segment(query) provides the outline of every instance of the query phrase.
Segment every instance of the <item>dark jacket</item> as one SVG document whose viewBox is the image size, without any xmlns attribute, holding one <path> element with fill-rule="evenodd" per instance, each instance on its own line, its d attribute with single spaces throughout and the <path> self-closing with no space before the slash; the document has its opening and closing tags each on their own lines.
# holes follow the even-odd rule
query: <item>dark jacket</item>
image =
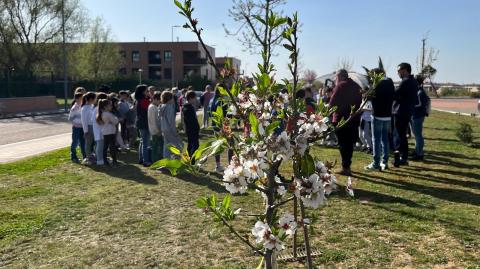
<svg viewBox="0 0 480 269">
<path fill-rule="evenodd" d="M 374 91 L 374 95 L 371 100 L 372 102 L 372 115 L 375 117 L 392 117 L 392 107 L 394 96 L 395 89 L 393 81 L 389 78 L 386 79 L 382 80 Z"/>
<path fill-rule="evenodd" d="M 145 97 L 137 101 L 137 110 L 136 127 L 139 129 L 148 129 L 148 107 L 150 104 L 150 100 Z"/>
<path fill-rule="evenodd" d="M 362 96 L 360 91 L 361 87 L 351 79 L 349 77 L 346 81 L 342 81 L 337 84 L 333 91 L 333 94 L 331 98 L 329 103 L 330 107 L 336 107 L 333 117 L 332 121 L 334 124 L 339 122 L 343 119 L 347 120 L 349 118 L 352 111 L 352 106 L 354 107 L 353 112 L 357 111 L 361 104 L 362 100 Z M 360 121 L 360 114 L 356 114 L 358 115 L 353 115 L 352 121 Z"/>
<path fill-rule="evenodd" d="M 183 105 L 182 110 L 185 126 L 187 136 L 191 138 L 198 138 L 199 134 L 200 128 L 197 117 L 195 107 L 191 104 L 187 103 Z"/>
<path fill-rule="evenodd" d="M 428 116 L 428 108 L 430 101 L 430 99 L 426 93 L 423 87 L 419 87 L 418 91 L 417 92 L 417 100 L 415 104 L 414 111 L 412 117 L 415 118 L 419 118 Z"/>
<path fill-rule="evenodd" d="M 399 86 L 395 91 L 394 96 L 394 100 L 392 108 L 392 114 L 396 116 L 401 117 L 409 118 L 412 116 L 415 104 L 417 104 L 417 99 L 418 83 L 411 74 L 407 79 L 402 80 Z"/>
</svg>

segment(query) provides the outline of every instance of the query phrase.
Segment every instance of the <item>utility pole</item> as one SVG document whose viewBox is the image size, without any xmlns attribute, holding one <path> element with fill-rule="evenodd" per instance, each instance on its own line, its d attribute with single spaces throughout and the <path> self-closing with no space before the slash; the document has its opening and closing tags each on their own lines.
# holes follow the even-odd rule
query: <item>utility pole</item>
<svg viewBox="0 0 480 269">
<path fill-rule="evenodd" d="M 64 94 L 64 107 L 65 113 L 68 109 L 67 107 L 68 91 L 68 78 L 67 67 L 68 69 L 67 62 L 66 44 L 65 29 L 65 0 L 62 0 L 62 31 L 63 45 L 62 49 L 63 53 L 63 66 Z"/>
<path fill-rule="evenodd" d="M 425 66 L 425 50 L 427 37 L 426 36 L 422 39 L 422 43 L 421 60 L 421 71 L 422 73 Z"/>
<path fill-rule="evenodd" d="M 171 88 L 173 89 L 175 86 L 175 81 L 174 74 L 175 76 L 174 68 L 175 70 L 174 59 L 174 51 L 175 47 L 174 42 L 174 28 L 179 28 L 182 26 L 178 25 L 173 25 L 171 28 L 171 40 L 172 44 L 171 55 Z"/>
</svg>

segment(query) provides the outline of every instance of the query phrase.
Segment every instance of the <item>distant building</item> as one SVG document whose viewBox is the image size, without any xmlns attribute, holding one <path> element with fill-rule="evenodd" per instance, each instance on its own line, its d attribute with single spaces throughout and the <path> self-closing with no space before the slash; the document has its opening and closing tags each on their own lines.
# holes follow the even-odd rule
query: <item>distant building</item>
<svg viewBox="0 0 480 269">
<path fill-rule="evenodd" d="M 238 78 L 241 74 L 242 76 L 241 65 L 241 60 L 238 59 L 233 57 L 217 57 L 215 60 L 217 68 L 221 70 L 222 69 L 224 68 L 227 61 L 230 61 L 231 66 L 236 72 L 236 78 Z"/>
<path fill-rule="evenodd" d="M 122 42 L 117 43 L 120 48 L 120 53 L 124 59 L 124 65 L 119 68 L 119 75 L 132 76 L 137 75 L 142 71 L 142 77 L 148 79 L 176 85 L 182 80 L 189 76 L 198 76 L 213 81 L 216 77 L 215 69 L 207 63 L 207 56 L 205 51 L 199 42 Z M 215 60 L 215 49 L 207 45 L 207 49 L 211 55 Z"/>
</svg>

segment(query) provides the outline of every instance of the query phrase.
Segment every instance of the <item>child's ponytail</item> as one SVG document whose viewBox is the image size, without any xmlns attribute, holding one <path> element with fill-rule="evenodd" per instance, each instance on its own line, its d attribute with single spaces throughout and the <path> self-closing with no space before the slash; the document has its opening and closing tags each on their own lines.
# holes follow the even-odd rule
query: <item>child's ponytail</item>
<svg viewBox="0 0 480 269">
<path fill-rule="evenodd" d="M 102 113 L 103 113 L 105 109 L 108 105 L 110 101 L 107 99 L 100 99 L 98 102 L 98 109 L 96 117 L 96 120 L 98 124 L 102 124 L 104 123 L 102 117 Z"/>
</svg>

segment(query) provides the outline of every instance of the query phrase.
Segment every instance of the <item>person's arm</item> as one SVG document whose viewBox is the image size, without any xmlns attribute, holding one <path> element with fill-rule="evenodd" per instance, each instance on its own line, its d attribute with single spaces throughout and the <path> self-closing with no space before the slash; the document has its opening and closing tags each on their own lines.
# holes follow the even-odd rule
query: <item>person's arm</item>
<svg viewBox="0 0 480 269">
<path fill-rule="evenodd" d="M 331 96 L 329 104 L 330 107 L 334 107 L 338 105 L 338 98 L 339 100 L 338 93 L 339 89 L 337 85 L 333 90 L 332 96 Z"/>
<path fill-rule="evenodd" d="M 112 113 L 110 113 L 110 123 L 114 124 L 112 125 L 117 125 L 119 122 L 119 120 L 117 116 L 116 116 Z"/>
<path fill-rule="evenodd" d="M 73 121 L 74 117 L 73 119 L 73 113 L 74 109 L 73 108 L 75 107 L 72 107 L 69 112 L 68 119 L 69 121 Z"/>
<path fill-rule="evenodd" d="M 197 121 L 194 109 L 190 105 L 188 109 L 185 109 L 184 114 L 185 128 L 186 126 L 187 131 L 190 131 L 195 132 L 196 130 L 196 126 L 195 121 Z M 198 125 L 198 122 L 197 123 Z"/>
<path fill-rule="evenodd" d="M 85 106 L 81 108 L 81 117 L 82 127 L 85 134 L 88 133 L 88 118 L 89 114 L 88 111 L 89 107 Z"/>
</svg>

